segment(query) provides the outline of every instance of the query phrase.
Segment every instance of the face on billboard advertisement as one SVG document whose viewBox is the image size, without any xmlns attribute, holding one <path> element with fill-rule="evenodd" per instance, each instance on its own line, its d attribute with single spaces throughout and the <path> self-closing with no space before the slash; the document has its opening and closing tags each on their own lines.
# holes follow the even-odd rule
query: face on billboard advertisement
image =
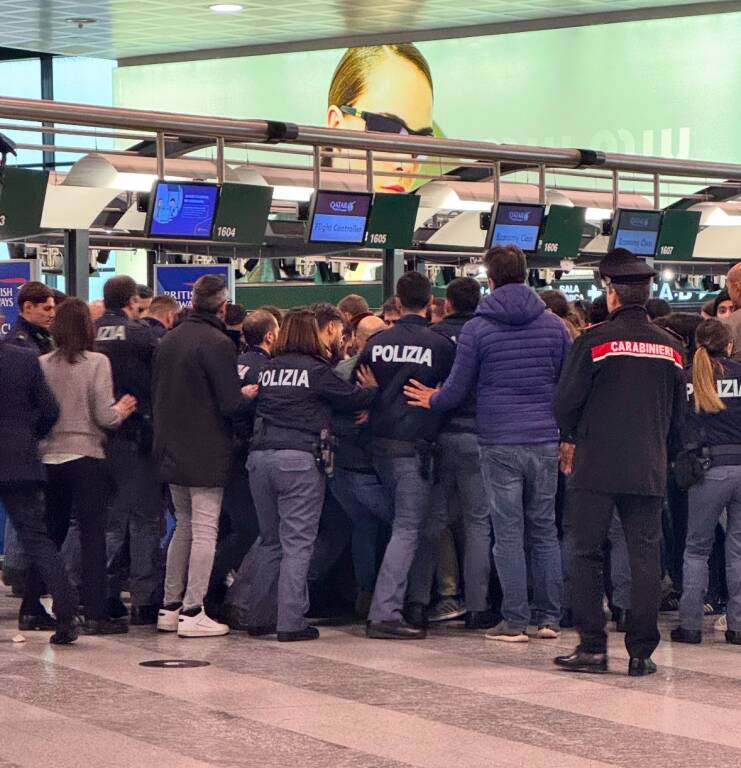
<svg viewBox="0 0 741 768">
<path fill-rule="evenodd" d="M 412 130 L 463 139 L 522 144 L 588 148 L 610 152 L 741 162 L 741 134 L 735 128 L 741 118 L 741 102 L 727 95 L 741 91 L 741 13 L 727 13 L 443 40 L 407 44 L 275 54 L 119 67 L 114 71 L 114 102 L 117 106 L 205 114 L 238 118 L 265 118 L 358 131 L 381 125 L 387 130 Z M 421 184 L 399 174 L 406 172 L 439 173 L 441 165 L 421 157 L 405 164 L 379 157 L 373 171 L 392 174 L 375 178 L 377 190 L 407 190 Z M 364 160 L 348 160 L 346 152 L 336 151 L 329 162 L 338 169 L 364 168 Z M 235 161 L 285 162 L 285 156 L 241 152 Z"/>
</svg>

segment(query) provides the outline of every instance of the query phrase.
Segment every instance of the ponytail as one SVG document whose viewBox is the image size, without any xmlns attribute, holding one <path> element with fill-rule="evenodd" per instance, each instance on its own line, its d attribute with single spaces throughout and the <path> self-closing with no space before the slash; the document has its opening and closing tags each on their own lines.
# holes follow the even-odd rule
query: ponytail
<svg viewBox="0 0 741 768">
<path fill-rule="evenodd" d="M 727 347 L 731 340 L 731 336 L 728 327 L 719 321 L 711 319 L 700 324 L 697 329 L 696 336 L 697 349 L 693 359 L 692 375 L 695 409 L 696 413 L 703 413 L 716 414 L 727 409 L 718 393 L 716 381 L 716 375 L 723 370 L 721 365 L 717 358 L 724 355 Z"/>
</svg>

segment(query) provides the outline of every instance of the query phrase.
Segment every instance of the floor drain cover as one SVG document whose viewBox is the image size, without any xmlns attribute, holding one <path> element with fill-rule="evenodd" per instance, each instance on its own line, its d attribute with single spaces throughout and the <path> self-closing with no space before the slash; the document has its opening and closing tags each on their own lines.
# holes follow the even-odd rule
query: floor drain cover
<svg viewBox="0 0 741 768">
<path fill-rule="evenodd" d="M 192 660 L 174 659 L 172 660 L 154 660 L 141 662 L 140 666 L 146 667 L 165 668 L 192 668 L 210 666 L 209 662 L 198 660 Z"/>
</svg>

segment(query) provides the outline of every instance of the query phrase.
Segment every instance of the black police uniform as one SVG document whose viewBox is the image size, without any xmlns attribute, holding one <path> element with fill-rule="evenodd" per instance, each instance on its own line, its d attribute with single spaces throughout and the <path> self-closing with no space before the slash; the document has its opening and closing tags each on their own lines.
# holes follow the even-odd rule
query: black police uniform
<svg viewBox="0 0 741 768">
<path fill-rule="evenodd" d="M 491 562 L 491 526 L 488 502 L 480 467 L 479 448 L 476 429 L 476 396 L 474 391 L 458 408 L 445 414 L 446 418 L 437 439 L 440 459 L 439 481 L 433 489 L 429 516 L 422 535 L 409 579 L 408 601 L 424 605 L 429 603 L 435 572 L 439 559 L 441 536 L 448 524 L 451 508 L 462 518 L 465 541 L 463 557 L 466 609 L 470 612 L 481 612 L 487 610 Z M 430 327 L 433 332 L 442 335 L 456 344 L 463 326 L 476 315 L 472 311 L 451 314 Z"/>
<path fill-rule="evenodd" d="M 46 354 L 54 350 L 54 343 L 51 335 L 48 329 L 36 325 L 29 322 L 20 316 L 13 324 L 4 341 L 7 343 L 27 349 L 34 352 L 38 356 Z"/>
<path fill-rule="evenodd" d="M 660 641 L 657 623 L 660 594 L 660 548 L 662 499 L 666 491 L 668 459 L 680 447 L 684 407 L 683 359 L 681 345 L 671 336 L 652 324 L 642 306 L 628 305 L 615 310 L 605 322 L 588 330 L 573 344 L 558 386 L 554 408 L 563 439 L 576 444 L 572 474 L 569 480 L 566 528 L 572 549 L 571 574 L 574 619 L 581 636 L 580 650 L 588 654 L 606 653 L 605 617 L 602 609 L 603 551 L 615 506 L 622 521 L 628 547 L 632 577 L 631 616 L 625 640 L 631 659 L 647 660 Z M 644 283 L 656 275 L 652 268 L 626 251 L 609 254 L 599 266 L 604 280 L 616 283 Z"/>
<path fill-rule="evenodd" d="M 108 465 L 115 484 L 115 491 L 110 504 L 106 534 L 108 563 L 107 588 L 109 601 L 119 601 L 121 588 L 121 573 L 125 556 L 127 532 L 129 536 L 130 570 L 130 588 L 134 621 L 155 622 L 161 597 L 161 564 L 160 541 L 163 506 L 161 489 L 155 464 L 151 456 L 152 426 L 152 407 L 151 396 L 153 361 L 159 343 L 152 330 L 142 322 L 128 317 L 123 311 L 107 310 L 96 323 L 96 350 L 106 355 L 111 363 L 115 399 L 129 393 L 137 399 L 137 411 L 128 418 L 117 432 L 109 436 L 107 447 Z"/>
<path fill-rule="evenodd" d="M 363 390 L 336 375 L 328 360 L 304 354 L 284 354 L 267 363 L 260 375 L 255 430 L 247 465 L 250 477 L 250 485 L 260 525 L 260 537 L 247 557 L 248 583 L 246 591 L 247 620 L 251 626 L 272 629 L 277 625 L 277 633 L 304 633 L 308 630 L 305 615 L 309 608 L 307 576 L 324 500 L 325 474 L 317 464 L 317 451 L 322 431 L 329 428 L 332 410 L 357 411 L 369 408 L 376 396 L 376 390 Z"/>
<path fill-rule="evenodd" d="M 230 607 L 229 623 L 233 628 L 240 629 L 244 623 L 236 609 L 242 610 L 246 603 L 247 575 L 249 571 L 246 555 L 259 533 L 255 508 L 249 485 L 249 474 L 246 468 L 249 445 L 253 432 L 255 410 L 254 406 L 243 410 L 233 419 L 235 439 L 234 459 L 229 479 L 224 489 L 219 534 L 209 589 L 206 599 L 207 607 L 215 608 L 218 603 L 225 601 Z M 238 357 L 238 373 L 242 386 L 258 384 L 260 372 L 271 359 L 270 353 L 257 345 L 248 349 Z M 226 575 L 232 570 L 236 570 L 236 577 L 225 596 L 223 587 Z"/>
<path fill-rule="evenodd" d="M 145 326 L 149 328 L 157 339 L 160 339 L 164 337 L 168 330 L 166 326 L 158 319 L 154 317 L 148 316 L 141 321 Z"/>
<path fill-rule="evenodd" d="M 378 576 L 369 616 L 371 624 L 368 630 L 369 636 L 390 637 L 418 636 L 419 632 L 400 626 L 409 573 L 416 553 L 420 532 L 428 512 L 434 472 L 430 459 L 434 454 L 434 442 L 445 418 L 444 414 L 409 406 L 403 389 L 410 379 L 415 379 L 428 386 L 434 387 L 449 375 L 455 355 L 455 345 L 443 335 L 428 328 L 424 318 L 406 314 L 392 328 L 374 335 L 361 355 L 360 364 L 370 365 L 382 391 L 371 413 L 374 459 L 377 472 L 393 501 L 394 517 L 391 536 Z"/>
</svg>

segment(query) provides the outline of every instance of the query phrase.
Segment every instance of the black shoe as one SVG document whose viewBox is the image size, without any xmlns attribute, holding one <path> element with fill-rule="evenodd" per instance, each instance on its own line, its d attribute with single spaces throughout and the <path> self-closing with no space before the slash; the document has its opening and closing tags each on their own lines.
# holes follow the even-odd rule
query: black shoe
<svg viewBox="0 0 741 768">
<path fill-rule="evenodd" d="M 405 640 L 424 639 L 426 636 L 426 629 L 414 626 L 403 620 L 398 621 L 368 622 L 366 629 L 366 637 L 374 639 L 394 639 Z"/>
<path fill-rule="evenodd" d="M 741 645 L 741 631 L 727 630 L 725 634 L 726 641 L 728 644 Z"/>
<path fill-rule="evenodd" d="M 553 662 L 561 668 L 568 671 L 601 674 L 608 672 L 608 662 L 606 653 L 592 653 L 586 652 L 577 647 L 573 653 L 569 655 L 556 657 Z"/>
<path fill-rule="evenodd" d="M 277 629 L 276 625 L 267 625 L 263 626 L 247 626 L 246 630 L 249 636 L 254 637 L 261 637 L 275 634 L 277 633 Z M 305 639 L 314 639 L 313 637 L 311 638 L 302 638 Z M 318 638 L 318 629 L 316 633 Z"/>
<path fill-rule="evenodd" d="M 79 622 L 75 617 L 71 622 L 63 624 L 60 623 L 57 628 L 55 633 L 51 636 L 49 642 L 56 645 L 64 645 L 73 643 L 78 639 L 80 632 Z"/>
<path fill-rule="evenodd" d="M 55 619 L 45 612 L 44 614 L 24 614 L 20 615 L 18 625 L 19 630 L 24 631 L 53 631 L 58 627 Z"/>
<path fill-rule="evenodd" d="M 489 629 L 495 627 L 502 618 L 498 616 L 492 611 L 487 609 L 483 611 L 468 611 L 465 617 L 465 628 L 469 630 L 474 630 Z"/>
<path fill-rule="evenodd" d="M 627 633 L 631 617 L 630 611 L 625 609 L 618 609 L 618 613 L 616 621 L 616 631 L 620 633 Z"/>
<path fill-rule="evenodd" d="M 320 634 L 319 630 L 313 626 L 307 626 L 304 630 L 284 632 L 277 631 L 277 638 L 279 642 L 294 642 L 315 640 L 319 638 Z M 253 628 L 257 630 L 261 628 Z"/>
<path fill-rule="evenodd" d="M 124 603 L 118 598 L 108 598 L 105 602 L 105 610 L 107 615 L 111 620 L 116 621 L 124 620 L 128 619 L 129 613 Z"/>
<path fill-rule="evenodd" d="M 690 644 L 700 644 L 702 640 L 702 632 L 699 630 L 690 630 L 683 628 L 681 626 L 671 630 L 671 640 L 674 642 Z"/>
<path fill-rule="evenodd" d="M 403 611 L 404 621 L 412 627 L 420 629 L 426 629 L 429 625 L 427 606 L 421 603 L 413 602 L 407 605 Z"/>
<path fill-rule="evenodd" d="M 129 624 L 133 626 L 137 626 L 156 625 L 158 620 L 159 606 L 153 605 L 147 605 L 143 606 L 132 606 L 130 613 Z"/>
<path fill-rule="evenodd" d="M 86 635 L 106 635 L 123 634 L 128 633 L 129 629 L 128 623 L 120 621 L 112 621 L 108 619 L 102 619 L 98 620 L 90 619 L 85 619 L 82 626 L 82 633 Z"/>
<path fill-rule="evenodd" d="M 631 658 L 629 664 L 629 676 L 645 676 L 653 674 L 657 672 L 657 667 L 651 658 Z"/>
</svg>

